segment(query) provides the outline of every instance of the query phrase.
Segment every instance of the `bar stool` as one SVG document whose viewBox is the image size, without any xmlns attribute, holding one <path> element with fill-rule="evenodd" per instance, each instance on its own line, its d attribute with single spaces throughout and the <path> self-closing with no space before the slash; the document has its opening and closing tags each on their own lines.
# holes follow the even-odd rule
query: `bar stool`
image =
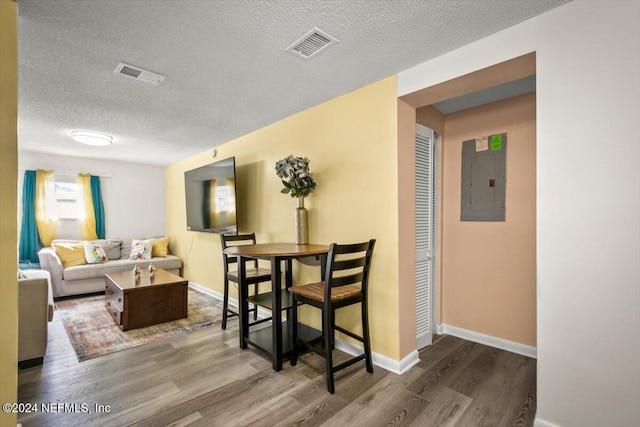
<svg viewBox="0 0 640 427">
<path fill-rule="evenodd" d="M 229 256 L 223 252 L 224 274 L 223 313 L 221 328 L 226 330 L 227 322 L 227 318 L 235 316 L 239 316 L 239 312 L 229 307 L 228 301 L 229 297 L 229 281 L 239 284 L 239 275 L 237 271 L 230 270 L 230 265 L 238 262 L 237 257 Z M 247 264 L 253 264 L 252 267 L 247 266 L 246 271 L 246 279 L 248 284 L 254 286 L 253 296 L 258 295 L 259 287 L 260 283 L 271 281 L 271 270 L 267 268 L 261 268 L 258 264 L 258 260 L 247 260 Z M 230 246 L 252 244 L 256 244 L 255 232 L 241 235 L 221 235 L 222 251 Z M 253 320 L 257 321 L 257 305 L 254 303 L 252 308 L 247 311 L 253 312 Z"/>
<path fill-rule="evenodd" d="M 331 244 L 328 255 L 324 281 L 300 286 L 295 286 L 287 289 L 293 296 L 292 320 L 293 324 L 292 333 L 294 348 L 290 364 L 295 365 L 297 360 L 297 343 L 325 358 L 326 370 L 326 382 L 329 393 L 334 394 L 334 373 L 364 359 L 367 372 L 373 372 L 371 353 L 367 306 L 367 287 L 372 255 L 376 239 L 372 239 L 363 243 L 345 245 Z M 304 341 L 298 336 L 297 313 L 297 301 L 319 308 L 322 312 L 322 334 L 308 341 Z M 334 336 L 336 330 L 345 334 L 363 343 L 365 352 L 333 367 L 333 359 L 332 355 Z M 361 303 L 362 337 L 335 324 L 335 310 L 351 305 Z"/>
</svg>

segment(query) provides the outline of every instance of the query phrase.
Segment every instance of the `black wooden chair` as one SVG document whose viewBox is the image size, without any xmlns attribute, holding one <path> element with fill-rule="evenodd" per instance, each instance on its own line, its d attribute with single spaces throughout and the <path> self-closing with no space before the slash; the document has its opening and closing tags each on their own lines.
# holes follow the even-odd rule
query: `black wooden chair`
<svg viewBox="0 0 640 427">
<path fill-rule="evenodd" d="M 238 258 L 233 256 L 228 256 L 223 251 L 224 275 L 223 314 L 221 328 L 226 330 L 227 322 L 227 318 L 235 316 L 240 316 L 238 312 L 229 307 L 228 301 L 229 299 L 229 281 L 239 284 L 239 274 L 237 270 L 230 270 L 230 265 L 238 263 Z M 258 295 L 259 287 L 260 283 L 271 281 L 271 270 L 266 268 L 259 267 L 258 260 L 246 260 L 246 278 L 248 285 L 253 285 L 254 289 L 253 296 Z M 250 234 L 234 235 L 221 235 L 222 251 L 230 246 L 256 244 L 255 232 Z M 253 307 L 247 311 L 253 312 L 253 317 L 254 323 L 257 319 L 257 305 L 253 303 Z"/>
<path fill-rule="evenodd" d="M 301 286 L 296 286 L 289 288 L 295 303 L 292 312 L 294 352 L 291 361 L 292 365 L 296 365 L 297 357 L 297 346 L 301 345 L 325 358 L 327 388 L 330 393 L 334 394 L 334 373 L 364 359 L 367 372 L 373 372 L 368 321 L 367 302 L 367 286 L 372 255 L 375 243 L 375 239 L 363 243 L 342 245 L 331 244 L 328 254 L 324 277 L 324 281 Z M 322 334 L 308 341 L 304 341 L 298 336 L 297 313 L 297 302 L 306 303 L 322 310 Z M 334 336 L 336 330 L 364 343 L 364 353 L 333 367 L 332 351 L 334 346 Z M 361 303 L 362 331 L 362 337 L 335 324 L 335 310 L 357 303 Z"/>
</svg>

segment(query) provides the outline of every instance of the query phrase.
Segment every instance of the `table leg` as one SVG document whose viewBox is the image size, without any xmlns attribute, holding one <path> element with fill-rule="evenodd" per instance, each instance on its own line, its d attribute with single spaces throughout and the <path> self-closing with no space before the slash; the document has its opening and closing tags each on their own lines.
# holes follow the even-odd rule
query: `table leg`
<svg viewBox="0 0 640 427">
<path fill-rule="evenodd" d="M 289 336 L 292 353 L 290 360 L 293 367 L 296 364 L 297 360 L 297 345 L 295 337 L 296 337 L 297 319 L 297 307 L 292 295 L 287 292 L 287 306 L 288 304 L 287 314 L 288 336 Z M 288 258 L 285 263 L 285 287 L 288 289 L 293 286 L 293 258 Z"/>
<path fill-rule="evenodd" d="M 292 260 L 293 259 L 287 259 L 285 265 L 285 286 L 286 288 L 290 288 L 292 286 L 293 282 Z"/>
<path fill-rule="evenodd" d="M 238 273 L 239 279 L 238 288 L 239 310 L 239 344 L 241 349 L 247 349 L 247 344 L 246 339 L 248 338 L 249 326 L 248 299 L 247 301 L 248 287 L 246 277 L 246 270 L 245 259 L 241 257 L 238 257 Z"/>
<path fill-rule="evenodd" d="M 273 256 L 271 268 L 272 276 L 272 346 L 273 352 L 272 356 L 273 360 L 273 367 L 274 371 L 278 371 L 282 370 L 283 361 L 282 346 L 282 333 L 281 300 L 280 296 L 282 287 L 281 281 L 281 260 L 277 257 Z"/>
</svg>

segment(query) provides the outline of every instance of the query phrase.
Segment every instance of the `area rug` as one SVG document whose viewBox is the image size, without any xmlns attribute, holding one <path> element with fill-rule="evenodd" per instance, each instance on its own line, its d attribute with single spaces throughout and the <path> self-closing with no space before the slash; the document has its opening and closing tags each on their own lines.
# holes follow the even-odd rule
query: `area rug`
<svg viewBox="0 0 640 427">
<path fill-rule="evenodd" d="M 220 323 L 222 316 L 222 301 L 198 291 L 189 288 L 188 295 L 188 318 L 123 332 L 116 324 L 104 306 L 104 295 L 92 296 L 59 301 L 55 303 L 56 307 L 56 315 L 60 316 L 73 348 L 80 362 L 174 336 L 194 331 Z"/>
</svg>

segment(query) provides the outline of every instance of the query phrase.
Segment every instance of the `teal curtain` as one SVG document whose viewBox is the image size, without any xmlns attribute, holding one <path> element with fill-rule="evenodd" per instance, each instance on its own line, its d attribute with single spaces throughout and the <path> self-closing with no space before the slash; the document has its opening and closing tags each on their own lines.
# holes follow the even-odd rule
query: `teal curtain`
<svg viewBox="0 0 640 427">
<path fill-rule="evenodd" d="M 24 177 L 22 203 L 23 214 L 19 245 L 19 260 L 20 264 L 39 263 L 37 253 L 43 247 L 39 237 L 36 220 L 36 171 L 32 170 L 26 170 Z"/>
<path fill-rule="evenodd" d="M 105 220 L 103 200 L 102 198 L 101 191 L 100 177 L 91 175 L 90 179 L 90 183 L 95 216 L 96 226 L 96 232 L 98 239 L 105 239 Z"/>
</svg>

